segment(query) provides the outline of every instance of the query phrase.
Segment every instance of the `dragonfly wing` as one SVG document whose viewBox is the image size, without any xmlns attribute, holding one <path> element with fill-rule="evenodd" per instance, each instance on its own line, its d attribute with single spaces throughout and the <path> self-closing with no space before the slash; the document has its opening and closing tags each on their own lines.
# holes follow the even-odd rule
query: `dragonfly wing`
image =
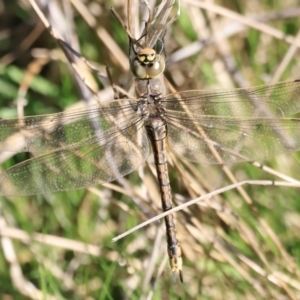
<svg viewBox="0 0 300 300">
<path fill-rule="evenodd" d="M 108 101 L 102 105 L 98 104 L 90 106 L 82 109 L 48 115 L 32 116 L 13 119 L 0 119 L 0 151 L 19 152 L 31 152 L 35 154 L 41 154 L 51 152 L 65 147 L 69 147 L 98 134 L 102 135 L 107 131 L 113 131 L 117 128 L 125 126 L 126 122 L 130 123 L 132 118 L 135 118 L 135 114 L 127 100 L 119 100 L 115 101 Z M 137 100 L 132 99 L 133 102 Z"/>
<path fill-rule="evenodd" d="M 234 162 L 260 160 L 281 153 L 295 151 L 300 149 L 300 119 L 260 118 L 230 118 L 211 116 L 204 116 L 194 117 L 188 116 L 184 113 L 172 112 L 174 113 L 167 112 L 168 126 L 168 143 L 172 151 L 181 156 L 191 161 L 210 164 L 230 163 Z"/>
<path fill-rule="evenodd" d="M 44 155 L 33 158 L 14 166 L 6 171 L 0 174 L 0 195 L 30 195 L 68 190 L 78 189 L 110 181 L 123 176 L 131 172 L 141 165 L 148 156 L 150 151 L 148 139 L 144 131 L 140 127 L 142 122 L 136 122 L 117 131 L 117 129 L 109 134 L 94 136 L 75 144 L 60 149 Z"/>
<path fill-rule="evenodd" d="M 216 90 L 212 91 L 198 90 L 185 91 L 171 94 L 164 97 L 162 102 L 168 110 L 185 112 L 191 116 L 208 115 L 212 115 L 237 118 L 262 117 L 272 118 L 277 117 L 286 117 L 300 112 L 300 81 L 292 82 L 281 82 L 271 85 L 264 85 L 255 87 L 227 90 Z"/>
</svg>

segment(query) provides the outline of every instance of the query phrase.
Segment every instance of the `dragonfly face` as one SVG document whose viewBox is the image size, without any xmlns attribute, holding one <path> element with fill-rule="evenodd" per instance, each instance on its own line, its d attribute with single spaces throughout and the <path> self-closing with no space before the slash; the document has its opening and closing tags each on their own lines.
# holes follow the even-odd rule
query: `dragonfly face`
<svg viewBox="0 0 300 300">
<path fill-rule="evenodd" d="M 155 50 L 150 48 L 146 48 L 138 50 L 133 58 L 130 62 L 130 68 L 134 76 L 140 79 L 152 79 L 157 77 L 161 75 L 165 68 L 165 62 L 161 55 L 157 54 Z"/>
</svg>

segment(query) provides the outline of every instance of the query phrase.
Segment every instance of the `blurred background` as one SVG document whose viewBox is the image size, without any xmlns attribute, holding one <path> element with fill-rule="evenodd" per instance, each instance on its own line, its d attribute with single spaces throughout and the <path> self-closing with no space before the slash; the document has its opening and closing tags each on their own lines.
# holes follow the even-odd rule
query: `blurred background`
<svg viewBox="0 0 300 300">
<path fill-rule="evenodd" d="M 184 271 L 184 284 L 174 283 L 166 254 L 166 245 L 163 222 L 155 222 L 114 243 L 111 238 L 162 212 L 151 157 L 148 163 L 122 180 L 83 190 L 27 197 L 0 197 L 0 299 L 242 299 L 300 299 L 300 212 L 299 189 L 291 187 L 259 186 L 244 186 L 242 190 L 232 190 L 176 213 L 179 240 L 183 250 Z M 296 43 L 300 25 L 300 6 L 297 0 L 279 1 L 182 1 L 180 15 L 169 28 L 165 37 L 165 47 L 167 62 L 165 76 L 176 90 L 237 88 L 300 79 L 300 56 Z M 0 1 L 0 118 L 57 113 L 82 106 L 93 98 L 75 76 L 57 42 L 45 28 L 28 1 L 5 1 Z M 112 6 L 126 22 L 129 13 L 135 24 L 147 19 L 146 5 L 134 0 L 132 9 L 128 10 L 126 1 L 87 1 L 79 0 L 61 1 L 36 1 L 50 23 L 71 45 L 99 69 L 100 78 L 84 73 L 101 101 L 113 99 L 113 93 L 104 69 L 108 66 L 115 84 L 132 94 L 133 79 L 128 69 L 128 38 L 123 28 L 110 12 Z M 220 166 L 199 165 L 171 158 L 170 174 L 175 206 L 232 183 L 228 172 Z M 271 157 L 262 163 L 282 174 L 299 180 L 299 153 Z M 250 179 L 263 180 L 278 180 L 277 176 L 250 164 L 238 163 L 227 168 L 237 182 Z M 30 153 L 0 153 L 1 171 L 31 157 Z M 179 9 L 176 2 L 169 18 L 174 17 Z"/>
</svg>

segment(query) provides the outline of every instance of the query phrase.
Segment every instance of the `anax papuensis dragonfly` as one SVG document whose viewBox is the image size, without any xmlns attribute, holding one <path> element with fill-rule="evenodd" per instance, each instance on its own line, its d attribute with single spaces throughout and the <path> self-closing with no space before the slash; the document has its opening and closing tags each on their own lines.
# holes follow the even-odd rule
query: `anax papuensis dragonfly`
<svg viewBox="0 0 300 300">
<path fill-rule="evenodd" d="M 165 95 L 162 71 L 165 64 L 164 57 L 152 48 L 166 29 L 168 25 L 150 20 L 147 29 L 142 35 L 144 43 L 132 39 L 134 54 L 130 61 L 131 70 L 136 77 L 137 98 L 119 99 L 91 106 L 84 110 L 41 116 L 34 116 L 0 121 L 0 147 L 1 151 L 32 152 L 37 156 L 15 166 L 0 174 L 0 195 L 30 195 L 76 189 L 114 180 L 135 170 L 145 161 L 153 150 L 161 194 L 163 210 L 172 208 L 171 195 L 166 158 L 166 150 L 172 151 L 177 155 L 194 162 L 216 164 L 230 163 L 240 161 L 260 160 L 278 153 L 295 151 L 300 148 L 300 119 L 285 117 L 300 112 L 300 81 L 286 82 L 252 88 L 217 91 L 201 91 L 197 90 L 178 92 Z M 173 214 L 165 218 L 166 223 L 169 257 L 173 273 L 182 277 L 181 249 L 177 240 Z M 166 14 L 167 6 L 160 12 Z"/>
</svg>

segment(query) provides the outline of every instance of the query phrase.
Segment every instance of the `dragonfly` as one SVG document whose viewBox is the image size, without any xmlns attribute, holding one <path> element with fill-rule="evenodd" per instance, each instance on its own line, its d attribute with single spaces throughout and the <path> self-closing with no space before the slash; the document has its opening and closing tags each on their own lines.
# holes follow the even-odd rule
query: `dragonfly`
<svg viewBox="0 0 300 300">
<path fill-rule="evenodd" d="M 164 79 L 165 62 L 163 37 L 169 25 L 165 17 L 170 11 L 170 1 L 167 1 L 158 13 L 157 9 L 148 21 L 145 30 L 139 39 L 134 39 L 129 31 L 131 53 L 129 63 L 130 69 L 135 78 L 136 98 L 121 98 L 88 106 L 84 109 L 53 114 L 0 120 L 0 151 L 23 152 L 32 152 L 34 157 L 12 167 L 0 174 L 0 195 L 9 196 L 42 194 L 79 189 L 115 180 L 132 172 L 142 165 L 153 152 L 163 211 L 172 209 L 172 196 L 168 172 L 167 157 L 168 150 L 181 158 L 194 162 L 205 164 L 221 164 L 262 160 L 276 154 L 296 151 L 300 149 L 300 118 L 288 117 L 300 113 L 300 81 L 282 82 L 276 84 L 247 88 L 212 91 L 196 90 L 182 91 L 166 94 Z M 176 228 L 173 213 L 165 216 L 168 255 L 173 275 L 183 281 L 182 262 L 182 249 L 176 236 Z M 157 42 L 161 45 L 161 50 L 154 50 Z"/>
</svg>

